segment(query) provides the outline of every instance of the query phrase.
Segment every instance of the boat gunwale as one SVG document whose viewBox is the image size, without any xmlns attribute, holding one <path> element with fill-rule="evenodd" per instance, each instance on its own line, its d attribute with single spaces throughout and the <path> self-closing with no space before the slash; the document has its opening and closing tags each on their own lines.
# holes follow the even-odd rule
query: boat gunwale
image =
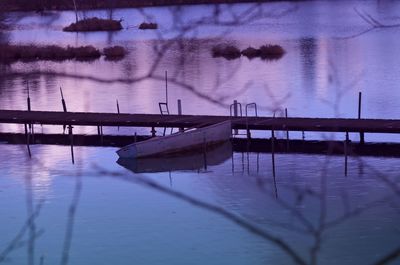
<svg viewBox="0 0 400 265">
<path fill-rule="evenodd" d="M 178 136 L 185 135 L 189 135 L 194 133 L 198 133 L 212 128 L 215 127 L 224 125 L 226 123 L 230 123 L 230 126 L 231 124 L 231 120 L 225 120 L 225 121 L 207 126 L 197 128 L 193 128 L 193 130 L 181 132 L 179 132 L 169 135 L 163 136 L 159 136 L 155 137 L 142 141 L 130 144 L 121 148 L 120 150 L 130 147 L 139 146 L 143 144 L 146 144 L 153 141 L 157 141 L 163 139 L 170 139 Z M 229 127 L 233 128 L 232 127 L 232 126 Z"/>
</svg>

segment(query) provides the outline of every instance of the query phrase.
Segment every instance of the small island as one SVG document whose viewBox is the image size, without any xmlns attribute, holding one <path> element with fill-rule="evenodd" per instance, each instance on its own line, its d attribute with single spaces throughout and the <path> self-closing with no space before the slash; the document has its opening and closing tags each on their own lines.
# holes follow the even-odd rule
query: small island
<svg viewBox="0 0 400 265">
<path fill-rule="evenodd" d="M 97 59 L 103 54 L 107 60 L 113 60 L 122 59 L 126 54 L 125 48 L 121 46 L 116 46 L 104 48 L 102 54 L 99 49 L 98 49 L 91 45 L 74 47 L 68 46 L 64 47 L 53 45 L 41 46 L 29 45 L 0 44 L 0 63 L 10 63 L 18 61 L 23 61 L 27 62 L 32 61 L 42 60 L 61 61 L 74 59 L 80 61 L 86 61 Z"/>
<path fill-rule="evenodd" d="M 63 28 L 63 31 L 70 32 L 77 32 L 98 31 L 117 31 L 122 29 L 123 28 L 121 22 L 121 20 L 103 19 L 96 17 L 92 17 L 94 18 L 89 18 L 77 21 L 78 22 L 73 23 L 68 26 Z"/>
<path fill-rule="evenodd" d="M 212 51 L 212 57 L 222 57 L 226 59 L 230 60 L 238 58 L 243 55 L 250 59 L 258 57 L 264 60 L 277 60 L 281 58 L 285 54 L 285 50 L 279 45 L 273 45 L 269 44 L 263 45 L 259 48 L 249 47 L 241 51 L 240 49 L 232 45 L 220 45 L 213 46 Z"/>
</svg>

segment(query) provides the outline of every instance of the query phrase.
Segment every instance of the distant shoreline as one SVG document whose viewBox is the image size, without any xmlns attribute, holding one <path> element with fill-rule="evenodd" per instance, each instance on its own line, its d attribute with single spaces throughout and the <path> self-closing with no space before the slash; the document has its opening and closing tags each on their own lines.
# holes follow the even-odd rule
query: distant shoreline
<svg viewBox="0 0 400 265">
<path fill-rule="evenodd" d="M 88 0 L 83 1 L 81 0 L 76 0 L 78 10 L 98 9 L 121 8 L 128 8 L 151 7 L 157 6 L 180 5 L 212 4 L 246 3 L 281 2 L 285 0 L 151 0 L 147 1 L 139 0 Z M 34 0 L 36 1 L 28 0 L 2 0 L 0 4 L 0 11 L 28 11 L 63 10 L 73 10 L 74 8 L 72 0 Z M 303 0 L 289 0 L 289 2 L 299 2 Z"/>
</svg>

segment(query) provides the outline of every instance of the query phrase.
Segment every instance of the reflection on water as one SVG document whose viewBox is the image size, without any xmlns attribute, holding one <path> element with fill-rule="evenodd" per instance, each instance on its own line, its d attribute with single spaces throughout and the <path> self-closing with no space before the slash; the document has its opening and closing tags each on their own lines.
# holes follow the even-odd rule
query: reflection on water
<svg viewBox="0 0 400 265">
<path fill-rule="evenodd" d="M 207 167 L 217 165 L 222 163 L 232 156 L 232 144 L 229 142 L 224 142 L 223 144 L 211 147 L 205 152 L 196 152 L 159 157 L 139 158 L 135 159 L 121 158 L 118 159 L 117 163 L 135 173 L 148 173 L 191 170 L 207 169 Z"/>
<path fill-rule="evenodd" d="M 397 158 L 349 158 L 349 173 L 346 178 L 343 173 L 343 158 L 333 156 L 276 154 L 276 186 L 280 196 L 276 197 L 271 168 L 271 157 L 267 154 L 247 154 L 235 153 L 233 157 L 218 165 L 209 164 L 206 171 L 169 171 L 168 165 L 162 165 L 167 172 L 141 174 L 122 169 L 115 161 L 115 148 L 75 148 L 79 157 L 75 166 L 70 164 L 67 147 L 34 146 L 33 152 L 54 156 L 52 161 L 28 160 L 18 146 L 2 145 L 0 175 L 0 211 L 1 217 L 0 262 L 8 261 L 12 264 L 26 264 L 28 259 L 33 257 L 38 265 L 41 258 L 45 264 L 54 264 L 65 258 L 71 264 L 108 264 L 112 262 L 120 264 L 163 264 L 167 261 L 174 264 L 204 264 L 205 259 L 211 264 L 296 264 L 295 257 L 309 264 L 373 264 L 399 246 L 400 194 Z M 45 194 L 40 183 L 47 179 L 46 173 L 52 177 L 45 185 L 48 190 Z M 6 156 L 15 163 L 4 162 Z M 36 237 L 32 235 L 29 229 L 34 229 Z M 179 170 L 187 165 L 179 165 Z M 29 220 L 34 221 L 33 228 Z"/>
</svg>

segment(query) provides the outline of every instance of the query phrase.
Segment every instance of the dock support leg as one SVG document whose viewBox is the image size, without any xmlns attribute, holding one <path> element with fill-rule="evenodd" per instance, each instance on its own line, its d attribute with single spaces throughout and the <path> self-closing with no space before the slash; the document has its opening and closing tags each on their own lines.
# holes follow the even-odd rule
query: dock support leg
<svg viewBox="0 0 400 265">
<path fill-rule="evenodd" d="M 233 106 L 234 112 L 234 117 L 237 117 L 238 115 L 238 104 L 237 100 L 234 100 Z M 238 129 L 234 129 L 234 135 L 238 135 Z"/>
<path fill-rule="evenodd" d="M 120 111 L 118 99 L 116 101 L 117 110 L 117 114 L 120 114 Z M 119 132 L 119 128 L 120 128 L 118 125 L 117 129 Z"/>
<path fill-rule="evenodd" d="M 348 149 L 349 139 L 349 135 L 347 131 L 346 133 L 346 138 L 344 142 L 344 146 L 345 162 L 345 176 L 347 176 L 348 172 Z"/>
<path fill-rule="evenodd" d="M 28 153 L 29 157 L 31 158 L 30 142 L 30 138 L 28 130 L 28 128 L 27 124 L 24 124 L 25 130 L 26 141 Z"/>
<path fill-rule="evenodd" d="M 155 127 L 152 127 L 151 134 L 152 137 L 155 137 L 156 136 L 156 132 Z"/>
<path fill-rule="evenodd" d="M 278 197 L 276 181 L 275 161 L 275 142 L 274 129 L 272 129 L 271 132 L 271 147 L 272 163 L 272 167 L 273 179 L 275 191 L 275 195 L 276 199 Z"/>
<path fill-rule="evenodd" d="M 289 150 L 289 131 L 290 130 L 286 129 L 286 147 L 288 153 Z M 285 109 L 285 117 L 287 120 L 288 116 L 288 112 L 286 107 Z"/>
<path fill-rule="evenodd" d="M 204 169 L 207 170 L 207 145 L 205 136 L 204 135 L 203 142 L 203 151 L 204 165 Z"/>
<path fill-rule="evenodd" d="M 69 124 L 68 129 L 70 141 L 71 154 L 72 164 L 74 164 L 74 151 L 73 146 L 74 148 L 73 139 L 73 132 L 72 128 L 74 128 L 70 125 Z"/>
<path fill-rule="evenodd" d="M 182 115 L 182 108 L 181 99 L 178 99 L 177 101 L 178 111 L 178 115 Z M 182 128 L 181 126 L 179 129 L 180 132 L 183 132 L 184 130 L 183 126 Z"/>
<path fill-rule="evenodd" d="M 361 110 L 362 96 L 362 92 L 359 92 L 358 103 L 358 119 L 361 119 Z M 360 132 L 360 144 L 364 144 L 365 142 L 364 136 L 364 132 Z"/>
</svg>

